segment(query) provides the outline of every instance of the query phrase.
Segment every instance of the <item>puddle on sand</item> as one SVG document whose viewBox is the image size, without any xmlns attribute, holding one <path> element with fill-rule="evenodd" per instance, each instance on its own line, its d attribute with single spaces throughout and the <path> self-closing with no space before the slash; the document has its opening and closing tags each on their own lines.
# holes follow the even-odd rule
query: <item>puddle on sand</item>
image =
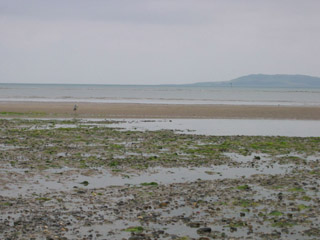
<svg viewBox="0 0 320 240">
<path fill-rule="evenodd" d="M 275 164 L 271 166 L 262 164 L 255 168 L 248 168 L 240 167 L 236 168 L 223 165 L 207 167 L 189 168 L 166 168 L 160 167 L 152 168 L 139 174 L 133 174 L 124 172 L 123 175 L 115 175 L 103 168 L 93 169 L 91 174 L 87 174 L 88 170 L 79 170 L 67 168 L 61 169 L 52 169 L 43 171 L 41 175 L 39 174 L 36 175 L 30 174 L 30 177 L 26 177 L 21 181 L 16 181 L 15 184 L 7 184 L 5 190 L 3 185 L 1 190 L 2 196 L 13 196 L 26 195 L 34 193 L 38 194 L 53 191 L 67 191 L 73 189 L 74 187 L 91 189 L 96 188 L 103 188 L 111 186 L 136 185 L 146 182 L 156 182 L 159 184 L 165 184 L 191 182 L 201 179 L 202 180 L 213 180 L 230 178 L 249 177 L 256 174 L 285 174 L 290 172 L 294 167 L 294 165 L 281 165 Z M 87 186 L 83 186 L 81 183 L 85 181 L 89 182 Z M 2 170 L 8 175 L 10 175 L 10 170 Z"/>
<path fill-rule="evenodd" d="M 22 148 L 24 147 L 10 145 L 2 144 L 0 144 L 0 151 L 2 150 L 4 150 L 2 151 L 15 149 Z"/>
<path fill-rule="evenodd" d="M 51 129 L 68 128 L 75 128 L 79 127 L 78 125 L 74 124 L 53 124 L 53 125 L 49 123 L 50 124 L 44 125 L 36 125 L 29 128 L 29 130 L 38 130 Z"/>
<path fill-rule="evenodd" d="M 315 154 L 317 155 L 311 155 L 307 156 L 302 154 L 296 153 L 290 153 L 292 154 L 287 154 L 277 155 L 278 160 L 279 159 L 282 158 L 300 158 L 302 160 L 306 160 L 308 162 L 315 162 L 320 161 L 320 154 L 318 153 Z"/>
<path fill-rule="evenodd" d="M 320 128 L 319 121 L 305 120 L 277 120 L 255 119 L 178 119 L 166 120 L 148 121 L 139 119 L 131 120 L 126 119 L 119 123 L 110 124 L 109 127 L 123 128 L 127 130 L 150 131 L 163 130 L 161 129 L 173 130 L 178 133 L 223 136 L 243 135 L 248 136 L 277 136 L 300 137 L 320 137 Z"/>
<path fill-rule="evenodd" d="M 78 238 L 88 237 L 89 234 L 93 237 L 90 239 L 118 239 L 127 238 L 131 236 L 130 232 L 123 231 L 129 227 L 135 226 L 139 226 L 142 225 L 138 222 L 132 222 L 120 220 L 116 220 L 111 223 L 107 224 L 98 224 L 87 226 L 83 226 L 76 230 L 76 232 L 71 231 L 65 235 L 66 237 L 71 239 L 75 236 L 80 237 Z"/>
<path fill-rule="evenodd" d="M 28 129 L 31 130 L 68 128 L 77 128 L 82 126 L 91 127 L 100 127 L 121 128 L 126 130 L 137 131 L 173 130 L 177 133 L 222 136 L 232 136 L 236 135 L 253 136 L 277 136 L 300 137 L 320 137 L 320 132 L 319 121 L 311 120 L 288 120 L 254 119 L 171 119 L 163 119 L 159 120 L 149 119 L 92 119 L 82 119 L 77 123 L 68 123 L 62 124 L 58 123 L 54 124 L 49 123 L 45 125 L 37 125 Z M 50 119 L 41 119 L 45 121 Z M 56 119 L 59 120 L 66 120 L 64 119 Z"/>
<path fill-rule="evenodd" d="M 266 160 L 270 160 L 271 157 L 269 155 L 265 154 L 261 154 L 253 153 L 250 155 L 245 156 L 237 153 L 224 153 L 222 154 L 228 157 L 237 162 L 244 163 L 250 162 L 254 160 L 264 161 Z"/>
<path fill-rule="evenodd" d="M 86 227 L 82 227 L 78 230 L 77 237 L 86 237 L 89 231 L 94 239 L 105 239 L 107 236 L 107 239 L 117 239 L 126 238 L 130 237 L 131 233 L 124 230 L 130 227 L 140 226 L 144 229 L 143 233 L 147 235 L 153 236 L 152 233 L 156 233 L 160 239 L 164 238 L 165 239 L 173 239 L 168 235 L 180 237 L 187 236 L 195 238 L 199 237 L 196 231 L 196 228 L 191 228 L 187 226 L 181 222 L 177 222 L 163 225 L 155 223 L 150 223 L 146 224 L 138 222 L 127 222 L 122 220 L 118 220 L 109 224 L 93 225 Z M 71 231 L 70 237 L 75 235 Z M 162 234 L 160 230 L 165 230 Z"/>
</svg>

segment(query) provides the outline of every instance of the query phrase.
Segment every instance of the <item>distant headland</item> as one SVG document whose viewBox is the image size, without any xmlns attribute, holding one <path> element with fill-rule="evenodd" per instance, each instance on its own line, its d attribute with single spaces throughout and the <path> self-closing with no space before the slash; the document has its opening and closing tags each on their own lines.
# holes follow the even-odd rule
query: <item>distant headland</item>
<svg viewBox="0 0 320 240">
<path fill-rule="evenodd" d="M 275 87 L 286 88 L 320 88 L 320 77 L 316 77 L 305 75 L 294 75 L 278 74 L 274 75 L 258 74 L 251 74 L 234 79 L 229 81 L 213 82 L 200 82 L 192 84 L 185 84 L 185 86 L 213 87 L 225 87 L 229 86 L 242 87 L 272 87 L 277 88 Z"/>
<path fill-rule="evenodd" d="M 208 82 L 200 82 L 185 84 L 109 84 L 95 83 L 91 84 L 85 83 L 86 84 L 63 83 L 0 83 L 0 85 L 7 86 L 5 85 L 21 86 L 25 87 L 39 85 L 50 86 L 54 87 L 55 86 L 67 85 L 74 86 L 74 85 L 81 86 L 104 86 L 106 87 L 111 86 L 128 87 L 132 86 L 137 87 L 141 86 L 160 87 L 166 86 L 171 87 L 233 87 L 256 88 L 316 88 L 320 88 L 320 77 L 304 75 L 274 74 L 276 75 L 258 74 L 249 74 L 251 75 L 242 76 L 228 81 Z"/>
</svg>

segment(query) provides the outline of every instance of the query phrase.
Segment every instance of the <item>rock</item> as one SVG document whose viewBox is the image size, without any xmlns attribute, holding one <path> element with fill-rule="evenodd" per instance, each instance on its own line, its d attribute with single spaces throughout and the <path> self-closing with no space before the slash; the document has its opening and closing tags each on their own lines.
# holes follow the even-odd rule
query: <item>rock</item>
<svg viewBox="0 0 320 240">
<path fill-rule="evenodd" d="M 163 202 L 159 204 L 160 209 L 161 208 L 164 208 L 168 206 L 169 202 Z"/>
<path fill-rule="evenodd" d="M 194 228 L 199 228 L 200 227 L 200 223 L 198 222 L 190 222 L 189 225 L 189 227 Z"/>
<path fill-rule="evenodd" d="M 144 234 L 134 234 L 136 235 L 132 235 L 128 240 L 146 240 L 151 239 Z"/>
<path fill-rule="evenodd" d="M 197 231 L 198 234 L 210 233 L 212 231 L 211 228 L 207 227 L 203 227 L 205 228 L 199 228 Z"/>
<path fill-rule="evenodd" d="M 235 227 L 230 227 L 230 231 L 233 232 L 237 231 L 237 228 Z"/>
</svg>

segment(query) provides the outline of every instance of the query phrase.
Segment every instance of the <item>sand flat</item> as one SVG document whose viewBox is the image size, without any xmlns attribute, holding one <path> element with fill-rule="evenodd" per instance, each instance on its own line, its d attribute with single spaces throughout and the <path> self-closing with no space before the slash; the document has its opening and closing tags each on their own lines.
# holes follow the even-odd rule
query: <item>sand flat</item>
<svg viewBox="0 0 320 240">
<path fill-rule="evenodd" d="M 79 117 L 110 118 L 199 118 L 205 118 L 212 119 L 216 118 L 233 119 L 287 119 L 310 120 L 320 120 L 320 106 L 271 106 L 249 105 L 201 105 L 197 104 L 193 105 L 181 104 L 147 104 L 125 103 L 77 103 L 79 107 L 76 114 Z M 28 113 L 32 116 L 63 117 L 72 117 L 76 115 L 73 109 L 74 103 L 64 102 L 0 102 L 0 116 L 10 116 L 10 113 Z"/>
</svg>

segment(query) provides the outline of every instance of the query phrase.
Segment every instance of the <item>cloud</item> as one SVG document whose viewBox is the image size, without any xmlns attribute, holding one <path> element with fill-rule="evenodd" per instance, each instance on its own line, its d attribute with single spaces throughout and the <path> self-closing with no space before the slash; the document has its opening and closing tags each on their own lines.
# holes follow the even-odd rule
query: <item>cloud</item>
<svg viewBox="0 0 320 240">
<path fill-rule="evenodd" d="M 84 0 L 70 0 L 66 1 L 62 0 L 49 1 L 35 0 L 11 0 L 0 3 L 0 14 L 39 19 L 44 21 L 53 20 L 76 20 L 93 21 L 114 22 L 129 23 L 152 24 L 189 24 L 204 23 L 210 19 L 210 12 L 205 5 L 197 4 L 197 1 L 191 0 L 178 1 L 174 0 L 164 0 L 160 1 L 152 0 L 96 0 L 92 1 Z"/>
<path fill-rule="evenodd" d="M 274 0 L 267 1 L 257 0 L 209 0 L 109 0 L 87 0 L 49 1 L 31 0 L 27 1 L 3 0 L 0 4 L 0 71 L 3 81 L 55 82 L 136 83 L 174 83 L 228 80 L 241 75 L 253 73 L 294 73 L 320 75 L 320 70 L 317 59 L 320 53 L 320 17 L 318 13 L 320 1 Z"/>
</svg>

